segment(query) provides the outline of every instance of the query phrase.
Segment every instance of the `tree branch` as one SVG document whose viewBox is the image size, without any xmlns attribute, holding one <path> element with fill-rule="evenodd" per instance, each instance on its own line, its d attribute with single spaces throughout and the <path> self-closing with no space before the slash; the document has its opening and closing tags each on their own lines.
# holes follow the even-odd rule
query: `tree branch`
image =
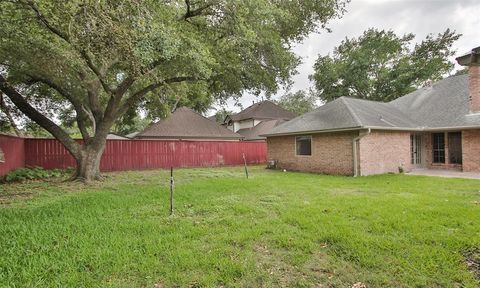
<svg viewBox="0 0 480 288">
<path fill-rule="evenodd" d="M 62 143 L 71 154 L 76 158 L 80 158 L 80 145 L 69 136 L 69 134 L 51 120 L 38 111 L 28 103 L 20 93 L 11 85 L 8 82 L 1 74 L 0 76 L 0 90 L 4 92 L 21 112 L 22 112 L 32 120 L 38 124 L 49 132 Z"/>
<path fill-rule="evenodd" d="M 113 93 L 113 89 L 108 85 L 104 79 L 103 74 L 98 67 L 94 65 L 93 60 L 85 49 L 79 49 L 73 45 L 68 35 L 57 28 L 53 25 L 48 20 L 41 12 L 32 0 L 19 2 L 26 5 L 32 9 L 40 22 L 51 32 L 59 37 L 69 44 L 74 50 L 78 52 L 84 61 L 90 69 L 97 77 L 105 91 L 109 93 Z"/>
<path fill-rule="evenodd" d="M 170 84 L 188 81 L 197 81 L 198 79 L 194 77 L 188 76 L 178 76 L 180 77 L 175 77 L 169 78 L 159 82 L 153 83 L 136 92 L 126 100 L 120 111 L 123 112 L 127 110 L 130 106 L 134 105 L 136 101 L 140 99 L 148 93 L 166 84 Z"/>
<path fill-rule="evenodd" d="M 114 92 L 117 98 L 118 96 L 120 99 L 135 82 L 138 79 L 148 74 L 154 70 L 157 67 L 165 61 L 161 60 L 156 60 L 146 66 L 146 70 L 141 72 L 140 75 L 134 76 L 130 75 L 125 78 L 117 87 Z"/>
<path fill-rule="evenodd" d="M 84 140 L 89 140 L 90 136 L 86 127 L 86 120 L 90 119 L 84 110 L 82 103 L 76 98 L 72 96 L 65 90 L 60 86 L 52 81 L 48 79 L 28 74 L 26 75 L 34 81 L 42 83 L 48 86 L 56 91 L 69 101 L 73 106 L 76 112 L 76 118 L 78 126 Z"/>
<path fill-rule="evenodd" d="M 91 111 L 92 116 L 93 116 L 95 121 L 92 121 L 96 124 L 97 124 L 102 120 L 103 116 L 102 110 L 99 101 L 98 97 L 99 83 L 98 81 L 91 82 L 87 81 L 86 80 L 87 77 L 85 72 L 81 71 L 80 70 L 79 75 L 80 79 L 85 82 L 87 87 L 86 87 L 88 99 L 89 107 Z"/>
<path fill-rule="evenodd" d="M 36 15 L 38 20 L 49 30 L 53 33 L 61 38 L 65 41 L 69 43 L 70 43 L 70 40 L 67 34 L 64 33 L 52 25 L 40 11 L 33 1 L 29 0 L 27 1 L 23 1 L 19 2 L 21 3 L 28 6 L 33 10 Z"/>
<path fill-rule="evenodd" d="M 105 81 L 103 77 L 103 73 L 101 73 L 100 69 L 95 66 L 92 59 L 88 54 L 88 52 L 84 50 L 80 50 L 79 52 L 85 61 L 87 65 L 90 69 L 96 75 L 104 90 L 108 93 L 113 94 L 113 90 Z"/>
<path fill-rule="evenodd" d="M 213 2 L 205 5 L 205 6 L 197 8 L 198 9 L 192 9 L 192 5 L 190 0 L 185 0 L 185 2 L 187 9 L 186 13 L 179 18 L 182 20 L 187 20 L 190 18 L 191 18 L 202 15 L 207 15 L 203 13 L 204 11 L 214 5 L 214 3 Z"/>
<path fill-rule="evenodd" d="M 4 112 L 6 114 L 8 121 L 9 119 L 10 124 L 14 131 L 17 137 L 18 136 L 22 136 L 20 131 L 15 122 L 10 112 L 10 109 L 6 104 L 3 97 L 4 94 L 0 91 L 0 110 Z"/>
</svg>

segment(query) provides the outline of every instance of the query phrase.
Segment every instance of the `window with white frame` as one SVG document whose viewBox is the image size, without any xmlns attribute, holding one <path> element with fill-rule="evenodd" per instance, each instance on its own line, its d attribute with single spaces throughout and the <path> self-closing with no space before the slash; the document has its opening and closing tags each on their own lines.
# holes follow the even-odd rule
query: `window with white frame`
<svg viewBox="0 0 480 288">
<path fill-rule="evenodd" d="M 310 136 L 296 136 L 296 155 L 308 156 L 311 155 L 311 147 L 312 137 Z"/>
</svg>

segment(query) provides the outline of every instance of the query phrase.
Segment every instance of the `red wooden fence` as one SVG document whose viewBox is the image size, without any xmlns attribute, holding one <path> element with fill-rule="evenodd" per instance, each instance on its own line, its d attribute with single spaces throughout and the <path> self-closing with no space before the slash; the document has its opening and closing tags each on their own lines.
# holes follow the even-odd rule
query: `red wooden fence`
<svg viewBox="0 0 480 288">
<path fill-rule="evenodd" d="M 25 167 L 25 155 L 24 150 L 25 152 L 24 141 L 25 139 L 8 135 L 0 134 L 0 149 L 3 151 L 5 163 L 0 163 L 0 176 L 5 174 L 20 167 Z"/>
<path fill-rule="evenodd" d="M 266 162 L 267 147 L 265 142 L 203 141 L 124 140 L 108 140 L 101 160 L 100 169 L 105 171 L 137 170 L 176 167 L 197 167 L 231 165 L 243 165 L 243 152 L 245 154 L 248 164 L 257 164 Z M 54 139 L 20 139 L 24 141 L 24 153 L 23 160 L 16 164 L 11 162 L 10 167 L 37 166 L 47 169 L 75 167 L 74 159 L 61 143 Z M 12 170 L 3 169 L 0 162 L 0 175 Z M 0 143 L 4 138 L 0 134 Z M 21 146 L 16 150 L 22 150 Z"/>
</svg>

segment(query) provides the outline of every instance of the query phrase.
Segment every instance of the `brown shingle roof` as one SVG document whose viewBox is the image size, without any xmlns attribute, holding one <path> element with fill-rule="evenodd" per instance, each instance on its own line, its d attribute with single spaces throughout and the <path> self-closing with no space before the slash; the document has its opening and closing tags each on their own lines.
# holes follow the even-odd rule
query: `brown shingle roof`
<svg viewBox="0 0 480 288">
<path fill-rule="evenodd" d="M 106 138 L 106 139 L 113 140 L 128 140 L 129 138 L 122 136 L 112 133 L 109 133 Z"/>
<path fill-rule="evenodd" d="M 206 118 L 190 109 L 185 107 L 179 108 L 169 117 L 151 125 L 143 131 L 136 135 L 136 138 L 156 138 L 179 139 L 240 139 L 244 137 L 227 129 L 213 121 Z"/>
<path fill-rule="evenodd" d="M 259 102 L 252 105 L 238 113 L 230 116 L 231 120 L 238 121 L 248 119 L 278 119 L 289 120 L 294 118 L 295 114 L 285 109 L 270 101 L 266 100 L 265 101 Z"/>
</svg>

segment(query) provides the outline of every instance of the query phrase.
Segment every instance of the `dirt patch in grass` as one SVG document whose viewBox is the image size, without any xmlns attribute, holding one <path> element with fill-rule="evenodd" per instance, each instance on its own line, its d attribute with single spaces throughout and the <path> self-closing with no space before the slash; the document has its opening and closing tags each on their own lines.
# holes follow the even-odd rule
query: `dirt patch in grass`
<svg viewBox="0 0 480 288">
<path fill-rule="evenodd" d="M 299 270 L 298 268 L 288 264 L 283 258 L 281 251 L 273 250 L 271 249 L 268 244 L 264 243 L 256 243 L 253 248 L 256 255 L 257 263 L 257 268 L 262 271 L 265 271 L 268 275 L 267 281 L 272 283 L 265 283 L 262 281 L 261 286 L 268 286 L 272 284 L 276 285 L 279 287 L 286 287 L 290 286 L 295 281 L 297 281 L 304 276 Z"/>
<path fill-rule="evenodd" d="M 34 193 L 28 192 L 21 192 L 19 193 L 14 193 L 4 194 L 0 194 L 0 204 L 5 205 L 12 203 L 15 200 L 25 200 L 30 199 L 32 198 Z"/>
<path fill-rule="evenodd" d="M 318 251 L 310 255 L 309 259 L 301 265 L 293 265 L 289 260 L 290 255 L 287 250 L 279 250 L 262 242 L 255 244 L 253 248 L 255 252 L 257 261 L 257 269 L 268 272 L 269 283 L 261 283 L 261 287 L 272 285 L 278 287 L 305 286 L 309 286 L 313 283 L 315 283 L 313 287 L 351 287 L 356 284 L 361 283 L 354 277 L 360 273 L 351 265 L 338 259 L 333 259 L 327 252 L 327 247 L 322 244 Z"/>
<path fill-rule="evenodd" d="M 470 272 L 474 275 L 476 279 L 480 281 L 480 247 L 476 247 L 468 250 L 464 253 L 465 257 L 465 262 Z"/>
</svg>

